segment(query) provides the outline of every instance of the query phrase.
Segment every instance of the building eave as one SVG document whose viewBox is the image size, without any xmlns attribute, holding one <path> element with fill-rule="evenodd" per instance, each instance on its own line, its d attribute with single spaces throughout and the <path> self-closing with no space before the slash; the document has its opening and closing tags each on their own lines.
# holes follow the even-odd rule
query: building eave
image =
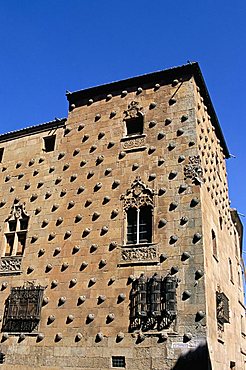
<svg viewBox="0 0 246 370">
<path fill-rule="evenodd" d="M 223 149 L 224 154 L 226 158 L 230 157 L 228 148 L 223 134 L 214 108 L 200 68 L 198 62 L 194 62 L 183 65 L 142 75 L 129 78 L 122 80 L 109 83 L 72 92 L 66 94 L 69 104 L 69 108 L 71 111 L 73 105 L 76 107 L 87 104 L 89 99 L 103 99 L 109 94 L 116 95 L 120 94 L 122 90 L 126 89 L 129 91 L 130 88 L 143 87 L 143 85 L 154 85 L 163 81 L 167 84 L 172 83 L 173 79 L 179 79 L 181 80 L 193 76 L 200 89 L 200 92 L 204 100 L 204 103 L 207 107 L 207 111 L 210 116 L 215 128 L 215 131 L 218 138 Z"/>
<path fill-rule="evenodd" d="M 8 141 L 25 136 L 35 134 L 42 132 L 59 128 L 65 126 L 67 119 L 68 118 L 63 118 L 61 119 L 56 119 L 52 121 L 47 122 L 17 130 L 9 132 L 2 134 L 0 134 L 0 143 Z"/>
</svg>

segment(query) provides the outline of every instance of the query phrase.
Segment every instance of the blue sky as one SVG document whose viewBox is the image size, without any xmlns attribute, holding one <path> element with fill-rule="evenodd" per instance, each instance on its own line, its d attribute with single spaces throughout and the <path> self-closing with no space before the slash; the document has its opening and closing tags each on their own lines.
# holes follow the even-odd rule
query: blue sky
<svg viewBox="0 0 246 370">
<path fill-rule="evenodd" d="M 128 0 L 44 0 L 40 1 L 22 0 L 0 0 L 0 108 L 1 112 L 0 125 L 0 134 L 9 131 L 51 120 L 55 117 L 63 117 L 67 115 L 66 89 L 72 91 L 186 63 L 187 60 L 199 62 L 230 151 L 236 158 L 227 161 L 228 168 L 231 206 L 237 208 L 240 213 L 246 214 L 245 167 L 245 141 L 244 137 L 245 117 L 244 111 L 246 78 L 245 69 L 246 1 L 230 1 L 212 0 L 200 1 Z"/>
</svg>

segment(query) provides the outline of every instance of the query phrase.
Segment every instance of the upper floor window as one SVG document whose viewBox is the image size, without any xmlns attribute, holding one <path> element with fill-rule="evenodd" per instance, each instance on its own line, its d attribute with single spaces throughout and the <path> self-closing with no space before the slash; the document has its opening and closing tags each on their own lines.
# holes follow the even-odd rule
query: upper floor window
<svg viewBox="0 0 246 370">
<path fill-rule="evenodd" d="M 17 333 L 24 332 L 29 333 L 36 329 L 39 322 L 43 297 L 44 287 L 31 285 L 27 286 L 17 287 L 11 288 L 11 292 L 9 297 L 8 297 L 4 315 L 2 331 L 6 332 Z"/>
<path fill-rule="evenodd" d="M 1 164 L 3 160 L 4 148 L 0 148 L 0 162 Z"/>
<path fill-rule="evenodd" d="M 233 269 L 231 258 L 229 257 L 228 261 L 229 263 L 229 269 L 230 281 L 234 284 Z"/>
<path fill-rule="evenodd" d="M 10 217 L 7 220 L 6 225 L 7 229 L 5 233 L 6 244 L 5 247 L 4 256 L 22 256 L 25 248 L 28 228 L 29 216 L 26 214 L 23 203 L 18 205 L 14 205 L 12 209 Z"/>
<path fill-rule="evenodd" d="M 217 240 L 216 235 L 213 229 L 211 231 L 212 243 L 212 247 L 213 255 L 217 260 L 218 258 L 217 244 Z"/>
<path fill-rule="evenodd" d="M 124 112 L 125 116 L 125 125 L 126 135 L 128 136 L 137 135 L 141 135 L 143 134 L 144 124 L 144 116 L 142 112 L 143 107 L 140 107 L 138 102 L 134 101 L 133 101 L 128 105 L 128 109 Z"/>
<path fill-rule="evenodd" d="M 44 150 L 45 152 L 49 152 L 54 151 L 55 147 L 56 135 L 50 135 L 52 136 L 48 136 L 43 138 L 44 142 Z"/>
<path fill-rule="evenodd" d="M 132 183 L 131 188 L 126 191 L 126 194 L 122 195 L 121 198 L 124 202 L 123 205 L 126 217 L 125 238 L 125 244 L 137 244 L 152 243 L 153 235 L 153 200 L 154 194 L 153 190 L 149 188 L 141 181 L 140 177 L 137 177 L 135 181 Z"/>
<path fill-rule="evenodd" d="M 144 206 L 139 208 L 129 208 L 127 211 L 127 244 L 128 244 L 151 243 L 152 239 L 152 208 L 148 206 Z"/>
</svg>

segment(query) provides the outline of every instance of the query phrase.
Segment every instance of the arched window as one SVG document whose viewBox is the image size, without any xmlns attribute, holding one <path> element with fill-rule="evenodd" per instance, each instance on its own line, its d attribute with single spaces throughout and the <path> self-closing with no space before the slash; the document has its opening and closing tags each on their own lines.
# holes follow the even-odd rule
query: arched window
<svg viewBox="0 0 246 370">
<path fill-rule="evenodd" d="M 121 200 L 123 200 L 123 206 L 125 214 L 124 244 L 130 245 L 139 244 L 149 243 L 153 243 L 153 224 L 154 202 L 154 190 L 149 188 L 142 182 L 140 177 L 137 177 L 132 184 L 125 194 L 121 196 Z"/>
<path fill-rule="evenodd" d="M 139 208 L 129 208 L 127 211 L 127 244 L 131 244 L 150 243 L 152 242 L 152 208 L 149 206 L 143 206 Z"/>
</svg>

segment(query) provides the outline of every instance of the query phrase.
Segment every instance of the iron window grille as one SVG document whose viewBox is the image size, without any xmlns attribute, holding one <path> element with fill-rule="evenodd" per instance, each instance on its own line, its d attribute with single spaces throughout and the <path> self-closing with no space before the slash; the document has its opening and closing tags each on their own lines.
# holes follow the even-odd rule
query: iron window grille
<svg viewBox="0 0 246 370">
<path fill-rule="evenodd" d="M 125 362 L 125 357 L 123 356 L 112 356 L 112 367 L 121 368 L 125 368 L 126 363 Z"/>
<path fill-rule="evenodd" d="M 225 323 L 229 323 L 229 300 L 226 295 L 222 292 L 216 292 L 216 297 L 217 315 L 217 321 L 222 325 Z"/>
<path fill-rule="evenodd" d="M 45 288 L 40 286 L 24 286 L 22 287 L 15 287 L 11 288 L 11 293 L 7 300 L 5 310 L 2 330 L 3 332 L 18 333 L 22 332 L 29 333 L 33 332 L 37 327 L 40 320 L 41 310 L 42 305 L 43 293 Z"/>
<path fill-rule="evenodd" d="M 169 327 L 174 320 L 177 314 L 177 302 L 176 298 L 177 278 L 169 275 L 164 278 L 161 277 L 156 274 L 149 278 L 142 274 L 139 278 L 134 281 L 133 284 L 130 296 L 130 330 L 141 330 L 145 331 L 153 329 L 161 330 Z"/>
</svg>

